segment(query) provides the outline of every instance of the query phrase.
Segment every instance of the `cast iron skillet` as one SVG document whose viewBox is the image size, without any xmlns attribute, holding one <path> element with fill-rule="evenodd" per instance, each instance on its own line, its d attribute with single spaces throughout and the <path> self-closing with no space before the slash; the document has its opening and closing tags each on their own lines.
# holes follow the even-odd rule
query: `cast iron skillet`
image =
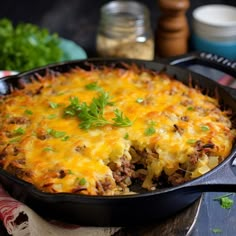
<svg viewBox="0 0 236 236">
<path fill-rule="evenodd" d="M 9 174 L 0 168 L 0 181 L 6 190 L 15 198 L 25 203 L 39 214 L 47 218 L 59 220 L 69 223 L 94 226 L 127 226 L 144 224 L 159 221 L 176 213 L 191 204 L 200 197 L 203 192 L 219 191 L 226 192 L 236 192 L 236 169 L 234 163 L 236 148 L 235 146 L 227 159 L 211 171 L 196 179 L 181 185 L 151 192 L 141 192 L 137 195 L 115 196 L 90 196 L 59 193 L 61 194 L 54 194 L 41 192 L 31 185 Z M 16 87 L 20 86 L 20 81 L 29 81 L 29 78 L 36 74 L 43 75 L 49 70 L 57 72 L 65 72 L 77 66 L 80 66 L 86 69 L 90 69 L 88 62 L 97 65 L 114 65 L 122 67 L 121 61 L 127 63 L 135 63 L 139 66 L 144 66 L 155 71 L 165 70 L 166 73 L 189 85 L 189 78 L 191 75 L 192 83 L 199 86 L 209 94 L 214 96 L 216 89 L 224 105 L 229 107 L 236 113 L 236 91 L 226 88 L 209 79 L 185 69 L 164 63 L 136 60 L 92 59 L 89 60 L 78 60 L 55 64 L 40 68 L 14 76 L 6 77 L 0 80 L 0 94 L 6 94 L 10 92 L 12 86 Z M 170 64 L 186 63 L 190 61 L 197 60 L 202 64 L 207 64 L 220 69 L 236 78 L 236 63 L 230 62 L 225 63 L 212 56 L 204 54 L 198 54 L 188 55 L 182 58 L 172 58 Z"/>
</svg>

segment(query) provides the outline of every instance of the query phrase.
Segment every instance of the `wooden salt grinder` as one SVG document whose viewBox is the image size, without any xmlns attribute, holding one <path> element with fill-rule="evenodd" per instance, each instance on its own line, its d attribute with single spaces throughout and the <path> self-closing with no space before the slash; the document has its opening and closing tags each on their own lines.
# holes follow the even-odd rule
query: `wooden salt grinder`
<svg viewBox="0 0 236 236">
<path fill-rule="evenodd" d="M 189 0 L 157 0 L 159 8 L 161 12 L 161 16 L 159 17 L 158 22 L 156 34 L 156 52 L 157 56 L 162 57 L 168 57 L 180 55 L 186 53 L 188 49 L 189 27 L 186 15 L 186 12 L 190 5 Z"/>
</svg>

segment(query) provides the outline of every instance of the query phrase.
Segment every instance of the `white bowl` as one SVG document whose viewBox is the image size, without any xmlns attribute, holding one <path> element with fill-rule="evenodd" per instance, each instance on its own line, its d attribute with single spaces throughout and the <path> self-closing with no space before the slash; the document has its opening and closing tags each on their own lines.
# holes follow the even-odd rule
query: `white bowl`
<svg viewBox="0 0 236 236">
<path fill-rule="evenodd" d="M 211 5 L 206 5 L 196 8 L 193 12 L 193 29 L 194 33 L 202 38 L 210 40 L 219 41 L 236 41 L 236 7 L 231 6 L 222 4 L 209 4 Z"/>
</svg>

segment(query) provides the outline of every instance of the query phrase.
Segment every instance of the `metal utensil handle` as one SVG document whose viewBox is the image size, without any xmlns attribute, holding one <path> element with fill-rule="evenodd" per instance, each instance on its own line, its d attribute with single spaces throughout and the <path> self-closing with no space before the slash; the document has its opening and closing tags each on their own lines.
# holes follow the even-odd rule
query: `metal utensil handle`
<svg viewBox="0 0 236 236">
<path fill-rule="evenodd" d="M 236 61 L 232 61 L 228 59 L 221 56 L 210 53 L 204 52 L 195 52 L 191 53 L 178 56 L 164 59 L 164 63 L 165 61 L 171 65 L 190 65 L 195 64 L 204 65 L 221 71 L 235 78 L 236 80 Z"/>
</svg>

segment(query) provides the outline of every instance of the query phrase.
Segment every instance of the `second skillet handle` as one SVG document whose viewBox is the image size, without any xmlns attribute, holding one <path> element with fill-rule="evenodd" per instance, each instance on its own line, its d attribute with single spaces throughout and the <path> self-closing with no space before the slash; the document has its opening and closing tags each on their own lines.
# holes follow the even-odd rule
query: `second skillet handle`
<svg viewBox="0 0 236 236">
<path fill-rule="evenodd" d="M 186 68 L 187 67 L 193 65 L 200 65 L 205 66 L 208 68 L 213 68 L 230 76 L 236 80 L 236 61 L 231 61 L 228 59 L 221 56 L 210 53 L 204 52 L 195 52 L 187 54 L 186 54 L 179 56 L 161 59 L 162 62 L 167 63 L 171 65 L 176 65 L 181 66 Z M 224 85 L 225 90 L 227 90 L 232 96 L 232 97 L 236 99 L 236 89 Z M 205 73 L 204 76 L 205 76 L 209 78 Z"/>
<path fill-rule="evenodd" d="M 181 65 L 185 66 L 197 64 L 205 66 L 216 69 L 229 75 L 235 78 L 236 80 L 236 61 L 231 61 L 221 56 L 210 53 L 202 52 L 192 52 L 194 53 L 185 54 L 181 56 L 172 57 L 168 58 L 166 58 L 163 60 L 171 65 Z"/>
</svg>

